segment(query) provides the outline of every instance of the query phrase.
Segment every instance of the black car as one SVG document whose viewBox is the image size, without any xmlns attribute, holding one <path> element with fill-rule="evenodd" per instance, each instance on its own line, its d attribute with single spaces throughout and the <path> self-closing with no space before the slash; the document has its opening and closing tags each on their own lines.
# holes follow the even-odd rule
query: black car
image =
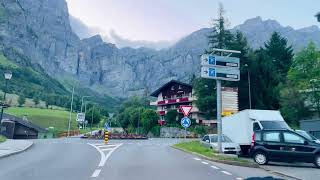
<svg viewBox="0 0 320 180">
<path fill-rule="evenodd" d="M 268 163 L 268 161 L 291 162 L 301 162 L 314 163 L 320 169 L 320 145 L 319 141 L 315 141 L 308 139 L 296 132 L 291 130 L 258 130 L 260 131 L 255 131 L 252 137 L 252 143 L 250 151 L 250 154 L 258 165 L 263 165 Z"/>
</svg>

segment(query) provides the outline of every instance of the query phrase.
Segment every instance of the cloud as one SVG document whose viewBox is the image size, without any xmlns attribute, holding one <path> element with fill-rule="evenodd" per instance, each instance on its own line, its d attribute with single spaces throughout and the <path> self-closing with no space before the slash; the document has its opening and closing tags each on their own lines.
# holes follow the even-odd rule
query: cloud
<svg viewBox="0 0 320 180">
<path fill-rule="evenodd" d="M 89 27 L 85 24 L 79 19 L 70 15 L 69 18 L 72 29 L 78 36 L 81 39 L 88 38 L 98 34 L 100 34 L 105 42 L 112 43 L 116 45 L 117 47 L 121 48 L 126 47 L 137 48 L 144 47 L 158 50 L 162 49 L 167 48 L 173 45 L 177 41 L 154 41 L 136 40 L 132 40 L 125 38 L 122 37 L 113 30 L 112 30 L 108 33 L 107 33 L 103 30 L 99 28 L 93 27 Z"/>
</svg>

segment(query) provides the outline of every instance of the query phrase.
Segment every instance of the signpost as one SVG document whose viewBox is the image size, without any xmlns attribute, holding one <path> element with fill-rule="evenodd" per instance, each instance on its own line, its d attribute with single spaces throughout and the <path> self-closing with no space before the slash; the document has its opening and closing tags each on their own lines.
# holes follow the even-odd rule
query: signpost
<svg viewBox="0 0 320 180">
<path fill-rule="evenodd" d="M 77 113 L 77 117 L 76 121 L 79 122 L 84 122 L 85 120 L 85 113 Z"/>
<path fill-rule="evenodd" d="M 184 115 L 184 116 L 181 120 L 181 124 L 183 128 L 184 126 L 185 132 L 185 140 L 187 135 L 187 130 L 186 130 L 189 126 L 190 128 L 191 122 L 191 121 L 188 117 L 188 116 L 190 113 L 192 109 L 192 106 L 188 105 L 183 105 L 179 107 L 181 108 L 180 109 Z"/>
<path fill-rule="evenodd" d="M 105 129 L 104 134 L 104 143 L 107 144 L 109 139 L 109 132 L 110 128 L 107 122 L 104 124 Z"/>
<path fill-rule="evenodd" d="M 233 53 L 237 53 L 238 54 L 242 52 L 238 51 L 232 50 L 217 49 L 213 48 L 211 54 L 205 54 L 201 56 L 201 77 L 203 78 L 212 79 L 216 79 L 217 89 L 217 108 L 218 142 L 218 147 L 219 153 L 222 153 L 222 146 L 221 144 L 222 136 L 221 107 L 221 80 L 232 81 L 239 81 L 240 79 L 240 62 L 239 58 L 231 57 L 230 57 Z M 218 53 L 219 51 L 220 56 L 214 54 L 214 53 Z"/>
</svg>

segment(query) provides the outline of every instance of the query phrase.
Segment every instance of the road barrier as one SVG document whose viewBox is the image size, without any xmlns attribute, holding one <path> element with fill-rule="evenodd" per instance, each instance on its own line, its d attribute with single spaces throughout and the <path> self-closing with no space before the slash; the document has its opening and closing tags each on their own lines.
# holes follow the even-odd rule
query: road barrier
<svg viewBox="0 0 320 180">
<path fill-rule="evenodd" d="M 109 133 L 110 132 L 106 131 L 104 133 L 104 143 L 107 144 L 109 139 Z"/>
</svg>

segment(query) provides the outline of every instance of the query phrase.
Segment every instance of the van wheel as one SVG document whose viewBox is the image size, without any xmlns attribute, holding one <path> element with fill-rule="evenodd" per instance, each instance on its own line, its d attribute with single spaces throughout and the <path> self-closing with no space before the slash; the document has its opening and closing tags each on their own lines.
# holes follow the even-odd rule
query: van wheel
<svg viewBox="0 0 320 180">
<path fill-rule="evenodd" d="M 314 163 L 317 168 L 320 168 L 320 155 L 316 155 L 315 158 L 315 162 Z"/>
<path fill-rule="evenodd" d="M 267 153 L 261 152 L 256 152 L 254 155 L 254 161 L 260 165 L 264 165 L 268 163 L 268 158 L 266 154 Z"/>
</svg>

